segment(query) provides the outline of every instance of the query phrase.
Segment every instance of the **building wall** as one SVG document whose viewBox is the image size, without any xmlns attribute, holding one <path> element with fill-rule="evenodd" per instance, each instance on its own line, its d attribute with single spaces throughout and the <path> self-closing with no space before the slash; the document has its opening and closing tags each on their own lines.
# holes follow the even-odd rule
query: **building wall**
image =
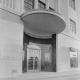
<svg viewBox="0 0 80 80">
<path fill-rule="evenodd" d="M 5 3 L 5 5 L 2 5 L 2 0 L 0 0 L 0 64 L 3 64 L 1 65 L 0 66 L 0 77 L 3 77 L 14 76 L 14 74 L 20 75 L 21 73 L 22 75 L 22 62 L 23 46 L 23 28 L 24 26 L 21 20 L 20 19 L 20 14 L 22 14 L 24 12 L 23 7 L 23 3 L 22 1 L 24 0 L 14 0 L 16 1 L 15 4 L 15 8 L 14 10 L 8 7 L 7 8 Z M 80 35 L 80 27 L 79 29 L 80 23 L 80 8 L 79 10 L 80 4 L 80 0 L 76 0 L 76 11 L 72 10 L 72 9 L 69 5 L 69 0 L 58 0 L 58 3 L 59 3 L 57 7 L 56 7 L 55 3 L 57 3 L 55 0 L 49 0 L 49 3 L 50 7 L 51 7 L 58 10 L 60 14 L 64 16 L 67 24 L 66 27 L 66 29 L 61 33 L 57 35 L 57 72 L 61 72 L 70 71 L 80 70 L 80 53 L 78 50 L 78 68 L 71 68 L 70 65 L 70 52 L 69 47 L 72 47 L 77 49 L 80 50 L 80 39 L 79 41 Z M 77 24 L 77 34 L 71 34 L 69 29 L 70 27 L 69 18 L 73 19 Z M 42 1 L 45 2 L 45 0 Z"/>
<path fill-rule="evenodd" d="M 66 23 L 66 27 L 64 31 L 63 32 L 68 34 L 69 33 L 68 20 L 68 0 L 67 1 L 65 0 L 60 0 L 59 5 L 60 5 L 59 9 L 59 13 L 65 18 Z M 64 7 L 62 6 L 65 5 Z"/>
<path fill-rule="evenodd" d="M 80 41 L 70 37 L 64 34 L 59 34 L 58 37 L 58 48 L 57 61 L 57 68 L 58 72 L 72 71 L 79 70 L 80 70 Z M 70 65 L 70 47 L 72 47 L 76 49 L 77 49 L 78 53 L 78 67 L 76 68 L 71 68 Z"/>
<path fill-rule="evenodd" d="M 14 76 L 14 74 L 16 74 L 20 75 L 22 72 L 22 65 L 21 67 L 22 63 L 22 59 L 23 47 L 23 23 L 21 21 L 19 16 L 4 10 L 0 9 L 0 24 L 1 22 L 0 26 L 1 24 L 0 29 L 0 65 L 1 63 L 0 68 L 0 77 L 3 77 Z"/>
<path fill-rule="evenodd" d="M 60 0 L 60 13 L 65 17 L 67 25 L 66 24 L 66 29 L 61 33 L 57 35 L 57 41 L 58 39 L 57 43 L 57 47 L 58 45 L 57 50 L 57 71 L 60 72 L 71 71 L 80 70 L 80 40 L 78 36 L 80 36 L 80 32 L 79 29 L 80 31 L 79 25 L 80 23 L 78 22 L 80 17 L 79 16 L 80 16 L 79 11 L 80 1 L 78 0 L 76 0 L 76 8 L 74 11 L 69 5 L 69 0 L 65 1 L 67 0 Z M 70 47 L 74 48 L 78 50 L 78 67 L 76 68 L 71 68 L 70 65 L 70 48 L 69 50 Z M 70 23 L 69 19 L 71 19 L 75 21 L 76 23 L 76 34 L 70 32 Z M 66 6 L 63 6 L 64 5 Z M 78 14 L 78 17 L 77 15 Z"/>
<path fill-rule="evenodd" d="M 77 14 L 76 12 L 77 16 L 77 31 L 78 37 L 80 40 L 80 8 L 79 10 L 80 5 L 80 1 L 78 0 L 76 2 L 77 7 L 76 5 L 76 10 Z"/>
<path fill-rule="evenodd" d="M 22 1 L 23 0 L 7 0 L 9 1 L 5 0 L 0 0 L 0 7 L 11 12 L 19 14 L 19 11 L 20 13 L 23 7 L 21 6 L 23 6 Z"/>
</svg>

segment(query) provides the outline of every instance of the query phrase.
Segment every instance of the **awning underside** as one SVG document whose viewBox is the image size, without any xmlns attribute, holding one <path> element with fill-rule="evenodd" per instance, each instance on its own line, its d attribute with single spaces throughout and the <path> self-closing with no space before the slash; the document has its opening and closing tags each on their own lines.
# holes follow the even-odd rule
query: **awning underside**
<svg viewBox="0 0 80 80">
<path fill-rule="evenodd" d="M 66 25 L 66 24 L 63 17 L 53 11 L 45 10 L 35 10 L 33 11 L 27 12 L 21 15 L 21 18 L 24 23 L 24 31 L 28 34 L 34 37 L 41 38 L 51 38 L 52 34 L 57 34 L 61 32 L 65 29 Z"/>
</svg>

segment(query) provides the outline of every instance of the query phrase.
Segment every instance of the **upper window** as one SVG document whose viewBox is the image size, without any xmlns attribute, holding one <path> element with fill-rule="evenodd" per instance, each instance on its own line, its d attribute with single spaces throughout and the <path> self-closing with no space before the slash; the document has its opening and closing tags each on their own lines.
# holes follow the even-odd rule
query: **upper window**
<svg viewBox="0 0 80 80">
<path fill-rule="evenodd" d="M 25 11 L 29 10 L 34 9 L 34 0 L 24 0 L 24 9 Z"/>
<path fill-rule="evenodd" d="M 75 0 L 69 0 L 69 4 L 75 11 Z"/>
<path fill-rule="evenodd" d="M 39 0 L 38 1 L 38 8 L 41 9 L 45 9 L 46 8 L 46 4 Z"/>
<path fill-rule="evenodd" d="M 17 0 L 0 0 L 0 3 L 4 6 L 8 8 L 15 9 L 15 1 Z"/>
<path fill-rule="evenodd" d="M 74 33 L 75 35 L 76 33 L 76 22 L 70 19 L 70 32 Z"/>
</svg>

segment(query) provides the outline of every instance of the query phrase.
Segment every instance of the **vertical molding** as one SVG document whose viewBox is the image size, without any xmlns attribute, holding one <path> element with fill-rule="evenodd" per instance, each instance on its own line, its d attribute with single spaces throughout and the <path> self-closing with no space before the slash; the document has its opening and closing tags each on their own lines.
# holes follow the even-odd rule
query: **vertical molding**
<svg viewBox="0 0 80 80">
<path fill-rule="evenodd" d="M 6 5 L 6 1 L 4 0 L 3 0 L 3 4 L 1 4 L 5 6 Z"/>
<path fill-rule="evenodd" d="M 20 14 L 22 11 L 22 9 L 23 5 L 22 7 L 23 0 L 20 0 Z"/>
<path fill-rule="evenodd" d="M 22 68 L 23 73 L 27 72 L 27 46 L 29 43 L 29 38 L 24 32 L 23 44 L 24 48 L 23 46 L 24 50 L 24 60 L 21 62 L 23 63 Z"/>
<path fill-rule="evenodd" d="M 14 0 L 12 0 L 12 9 L 14 9 L 13 6 Z"/>
<path fill-rule="evenodd" d="M 39 65 L 39 71 L 41 71 L 41 50 L 39 50 L 40 54 L 39 60 L 40 58 Z"/>
<path fill-rule="evenodd" d="M 77 11 L 77 6 L 79 8 L 77 4 L 77 2 L 79 1 L 75 0 L 75 11 Z"/>
<path fill-rule="evenodd" d="M 70 29 L 70 21 L 69 14 L 70 16 L 69 12 L 69 8 L 70 8 L 69 4 L 69 0 L 67 1 L 68 13 L 68 21 L 67 26 L 68 24 L 67 28 L 68 27 L 69 34 L 71 34 Z"/>
<path fill-rule="evenodd" d="M 10 8 L 12 8 L 12 0 L 10 0 Z"/>
<path fill-rule="evenodd" d="M 10 0 L 9 1 L 9 8 L 10 6 Z"/>
<path fill-rule="evenodd" d="M 38 9 L 38 0 L 34 0 L 34 9 Z"/>
<path fill-rule="evenodd" d="M 2 0 L 0 0 L 0 4 L 2 4 Z"/>
<path fill-rule="evenodd" d="M 16 7 L 15 3 L 16 4 L 15 0 L 13 0 L 13 8 L 15 11 L 15 5 Z"/>
<path fill-rule="evenodd" d="M 58 34 L 56 34 L 56 72 L 58 72 L 58 47 L 59 45 L 58 46 L 59 42 L 58 44 L 59 37 L 58 39 Z"/>
<path fill-rule="evenodd" d="M 46 9 L 49 9 L 49 0 L 45 0 L 46 4 Z"/>
<path fill-rule="evenodd" d="M 24 11 L 24 0 L 21 0 L 21 7 L 20 12 L 23 13 Z"/>
<path fill-rule="evenodd" d="M 62 0 L 58 0 L 57 2 L 58 4 L 57 9 L 59 10 L 57 10 L 60 14 L 60 1 Z"/>
<path fill-rule="evenodd" d="M 56 0 L 56 10 L 58 13 L 58 1 L 60 0 Z"/>
<path fill-rule="evenodd" d="M 24 43 L 25 48 L 24 51 L 24 55 L 23 66 L 23 72 L 27 72 L 27 43 Z"/>
</svg>

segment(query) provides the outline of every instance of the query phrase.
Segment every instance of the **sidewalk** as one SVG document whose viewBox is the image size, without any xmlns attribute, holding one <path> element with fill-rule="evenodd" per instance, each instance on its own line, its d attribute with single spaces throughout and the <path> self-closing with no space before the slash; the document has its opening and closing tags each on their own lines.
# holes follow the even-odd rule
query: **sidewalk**
<svg viewBox="0 0 80 80">
<path fill-rule="evenodd" d="M 57 73 L 51 72 L 47 72 L 33 73 L 28 73 L 15 77 L 8 78 L 0 79 L 1 80 L 80 80 L 80 71 L 75 71 L 73 72 L 61 72 Z"/>
</svg>

